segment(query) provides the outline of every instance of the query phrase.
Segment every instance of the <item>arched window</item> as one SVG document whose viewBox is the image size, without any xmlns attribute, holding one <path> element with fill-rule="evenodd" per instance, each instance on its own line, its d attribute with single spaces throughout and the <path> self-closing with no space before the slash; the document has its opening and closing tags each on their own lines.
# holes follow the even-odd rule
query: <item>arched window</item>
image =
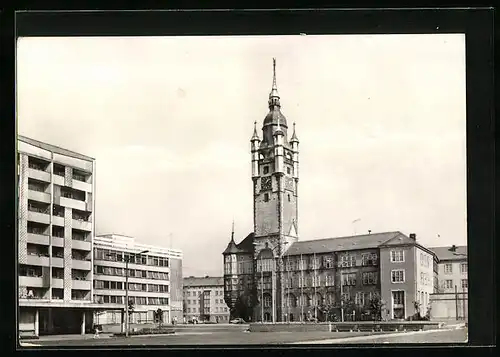
<svg viewBox="0 0 500 357">
<path fill-rule="evenodd" d="M 297 305 L 297 301 L 296 297 L 292 294 L 288 294 L 287 299 L 287 306 L 290 307 L 296 307 Z"/>
<path fill-rule="evenodd" d="M 309 296 L 308 298 L 307 294 L 302 294 L 301 296 L 300 294 L 299 301 L 299 306 L 310 306 L 308 305 L 309 301 Z"/>
</svg>

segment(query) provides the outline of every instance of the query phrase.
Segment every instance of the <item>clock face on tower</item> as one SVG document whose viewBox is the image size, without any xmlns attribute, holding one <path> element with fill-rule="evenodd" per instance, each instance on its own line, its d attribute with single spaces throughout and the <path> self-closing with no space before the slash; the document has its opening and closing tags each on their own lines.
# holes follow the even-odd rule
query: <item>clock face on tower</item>
<svg viewBox="0 0 500 357">
<path fill-rule="evenodd" d="M 271 177 L 262 177 L 261 182 L 261 190 L 264 191 L 271 190 L 272 188 Z"/>
</svg>

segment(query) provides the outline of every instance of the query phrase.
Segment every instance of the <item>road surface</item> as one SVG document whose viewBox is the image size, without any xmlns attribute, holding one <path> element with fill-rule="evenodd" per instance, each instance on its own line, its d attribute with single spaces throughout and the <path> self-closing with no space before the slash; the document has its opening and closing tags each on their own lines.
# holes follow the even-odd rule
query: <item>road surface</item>
<svg viewBox="0 0 500 357">
<path fill-rule="evenodd" d="M 418 343 L 463 343 L 467 337 L 466 329 L 454 330 L 440 330 L 420 332 L 395 333 L 338 332 L 334 333 L 326 332 L 257 332 L 227 331 L 203 331 L 201 328 L 198 332 L 193 331 L 179 332 L 174 335 L 161 335 L 139 336 L 126 338 L 120 337 L 102 337 L 98 339 L 91 338 L 68 340 L 44 340 L 44 339 L 22 342 L 27 347 L 92 346 L 142 346 L 146 345 L 153 346 L 171 346 L 230 345 L 293 344 L 354 344 Z"/>
</svg>

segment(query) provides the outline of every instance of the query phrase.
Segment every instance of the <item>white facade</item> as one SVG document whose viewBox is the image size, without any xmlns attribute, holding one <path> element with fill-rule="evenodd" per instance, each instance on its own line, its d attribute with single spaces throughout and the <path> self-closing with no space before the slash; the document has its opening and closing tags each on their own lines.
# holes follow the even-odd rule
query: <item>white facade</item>
<svg viewBox="0 0 500 357">
<path fill-rule="evenodd" d="M 154 312 L 161 308 L 163 312 L 163 322 L 170 322 L 173 315 L 172 309 L 176 310 L 182 305 L 182 301 L 179 302 L 172 290 L 178 289 L 182 284 L 175 272 L 175 261 L 182 261 L 182 252 L 178 250 L 136 243 L 134 238 L 115 234 L 96 236 L 94 244 L 94 302 L 100 304 L 115 304 L 123 306 L 125 303 L 126 259 L 130 260 L 128 266 L 129 271 L 128 276 L 129 286 L 128 293 L 129 299 L 134 305 L 134 310 L 130 319 L 131 323 L 151 323 L 155 321 Z M 119 312 L 106 311 L 95 315 L 96 324 L 109 324 L 120 323 L 121 317 Z M 148 251 L 142 255 L 138 253 Z"/>
</svg>

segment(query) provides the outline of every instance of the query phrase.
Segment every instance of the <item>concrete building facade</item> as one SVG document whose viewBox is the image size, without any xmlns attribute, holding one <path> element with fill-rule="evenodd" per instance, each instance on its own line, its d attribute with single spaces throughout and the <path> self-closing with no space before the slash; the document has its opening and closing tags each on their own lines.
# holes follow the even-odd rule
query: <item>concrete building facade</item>
<svg viewBox="0 0 500 357">
<path fill-rule="evenodd" d="M 187 321 L 191 321 L 195 320 L 199 322 L 208 321 L 219 323 L 228 323 L 230 315 L 229 309 L 224 299 L 224 283 L 222 277 L 212 277 L 208 276 L 202 277 L 197 277 L 191 276 L 183 279 L 184 314 Z"/>
<path fill-rule="evenodd" d="M 150 323 L 159 322 L 156 313 L 160 308 L 163 312 L 160 322 L 171 323 L 173 316 L 182 317 L 182 254 L 180 250 L 169 249 L 136 243 L 134 238 L 121 235 L 111 234 L 95 236 L 94 244 L 94 262 L 93 301 L 97 304 L 113 304 L 118 307 L 124 306 L 126 293 L 125 288 L 127 259 L 128 263 L 128 293 L 129 301 L 134 307 L 129 318 L 131 323 Z M 120 312 L 110 310 L 95 312 L 94 321 L 99 325 L 122 324 L 122 317 Z"/>
<path fill-rule="evenodd" d="M 92 255 L 95 221 L 94 217 L 95 205 L 95 160 L 90 157 L 55 146 L 25 137 L 19 136 L 17 141 L 18 149 L 17 163 L 18 183 L 17 189 L 18 199 L 18 266 L 19 308 L 18 315 L 20 332 L 38 335 L 61 332 L 74 333 L 89 331 L 92 326 Z"/>
</svg>

